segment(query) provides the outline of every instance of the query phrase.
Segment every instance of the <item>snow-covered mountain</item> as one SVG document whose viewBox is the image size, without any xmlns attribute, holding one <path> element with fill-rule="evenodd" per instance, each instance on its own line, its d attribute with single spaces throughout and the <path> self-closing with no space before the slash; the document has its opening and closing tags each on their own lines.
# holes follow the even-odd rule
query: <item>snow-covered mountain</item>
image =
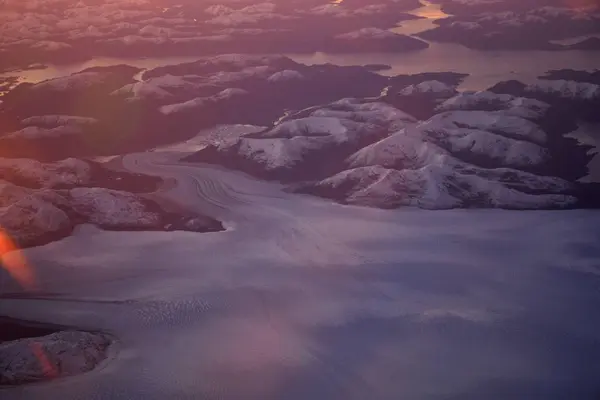
<svg viewBox="0 0 600 400">
<path fill-rule="evenodd" d="M 517 81 L 505 81 L 497 84 L 488 90 L 496 93 L 533 98 L 553 105 L 564 114 L 580 119 L 596 122 L 600 121 L 600 86 L 600 81 L 598 77 L 598 72 L 561 70 L 553 71 L 537 80 L 527 84 Z"/>
<path fill-rule="evenodd" d="M 228 166 L 250 171 L 261 176 L 289 181 L 326 176 L 327 171 L 335 170 L 344 158 L 364 146 L 385 137 L 390 130 L 399 129 L 417 122 L 415 118 L 383 102 L 364 101 L 356 99 L 343 99 L 326 106 L 307 110 L 293 118 L 285 119 L 271 129 L 247 135 L 237 140 L 223 142 L 205 149 L 191 156 L 187 160 L 191 161 L 202 160 L 223 163 Z"/>
<path fill-rule="evenodd" d="M 258 176 L 288 182 L 290 190 L 334 199 L 344 203 L 390 208 L 411 205 L 431 209 L 466 207 L 494 207 L 523 209 L 570 208 L 589 203 L 589 197 L 575 180 L 586 173 L 580 163 L 568 163 L 569 157 L 589 158 L 585 153 L 587 149 L 566 138 L 561 126 L 551 126 L 548 119 L 556 111 L 550 104 L 534 99 L 490 92 L 467 92 L 457 94 L 451 86 L 426 81 L 423 85 L 413 85 L 394 93 L 385 90 L 379 99 L 347 99 L 297 112 L 281 120 L 272 128 L 231 141 L 214 144 L 190 156 L 185 160 L 215 163 L 242 170 Z M 432 115 L 422 121 L 397 108 L 398 98 L 428 95 Z"/>
<path fill-rule="evenodd" d="M 492 207 L 516 209 L 564 208 L 576 205 L 577 201 L 575 197 L 561 193 L 568 187 L 567 182 L 546 177 L 516 175 L 512 170 L 493 177 L 478 175 L 481 171 L 474 169 L 462 171 L 443 164 L 429 164 L 421 168 L 396 170 L 379 166 L 357 168 L 344 171 L 321 181 L 296 187 L 295 191 L 315 194 L 339 200 L 345 203 L 386 208 L 393 208 L 403 206 L 416 206 L 427 209 L 439 209 L 481 207 Z M 505 180 L 529 178 L 532 182 L 520 183 L 514 188 Z M 534 187 L 539 188 L 541 194 L 530 194 L 526 191 Z M 553 194 L 552 189 L 558 191 Z"/>
</svg>

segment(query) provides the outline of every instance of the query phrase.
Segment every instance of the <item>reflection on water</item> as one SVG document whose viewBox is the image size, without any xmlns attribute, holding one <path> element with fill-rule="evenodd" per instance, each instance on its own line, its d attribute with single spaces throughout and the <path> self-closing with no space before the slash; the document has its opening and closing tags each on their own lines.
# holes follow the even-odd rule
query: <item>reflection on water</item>
<svg viewBox="0 0 600 400">
<path fill-rule="evenodd" d="M 441 4 L 435 4 L 422 0 L 421 2 L 423 6 L 409 12 L 411 14 L 420 17 L 419 19 L 404 21 L 400 23 L 398 27 L 391 29 L 391 31 L 400 34 L 411 35 L 431 29 L 436 27 L 434 20 L 445 18 L 450 15 L 441 10 Z"/>
<path fill-rule="evenodd" d="M 143 58 L 126 58 L 98 57 L 85 61 L 66 64 L 48 64 L 46 69 L 40 69 L 12 72 L 0 74 L 0 77 L 13 76 L 19 76 L 22 82 L 37 82 L 62 76 L 69 75 L 87 68 L 96 67 L 115 66 L 113 65 L 124 64 L 143 69 L 149 69 L 164 65 L 173 64 L 177 64 L 196 60 L 201 57 L 196 56 L 182 56 L 178 57 L 165 57 Z"/>
</svg>

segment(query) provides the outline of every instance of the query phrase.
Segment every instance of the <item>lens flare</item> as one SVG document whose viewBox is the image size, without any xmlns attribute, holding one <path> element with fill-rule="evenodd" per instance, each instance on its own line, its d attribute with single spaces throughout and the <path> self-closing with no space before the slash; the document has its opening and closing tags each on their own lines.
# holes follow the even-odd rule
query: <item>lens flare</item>
<svg viewBox="0 0 600 400">
<path fill-rule="evenodd" d="M 38 287 L 37 281 L 34 272 L 27 262 L 25 258 L 20 250 L 6 233 L 0 230 L 0 267 L 6 270 L 9 275 L 24 289 L 30 291 L 35 291 Z"/>
<path fill-rule="evenodd" d="M 42 371 L 44 376 L 48 378 L 54 378 L 58 376 L 58 371 L 55 365 L 51 363 L 46 352 L 40 343 L 36 342 L 31 342 L 30 347 L 32 352 L 40 364 Z"/>
</svg>

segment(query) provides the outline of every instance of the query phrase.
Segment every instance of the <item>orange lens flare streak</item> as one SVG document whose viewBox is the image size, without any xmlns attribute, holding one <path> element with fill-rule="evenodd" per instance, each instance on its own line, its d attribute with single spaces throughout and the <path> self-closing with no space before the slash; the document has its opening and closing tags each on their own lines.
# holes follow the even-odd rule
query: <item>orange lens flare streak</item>
<svg viewBox="0 0 600 400">
<path fill-rule="evenodd" d="M 38 288 L 37 280 L 34 272 L 31 267 L 27 264 L 26 260 L 22 253 L 9 236 L 0 229 L 0 267 L 6 270 L 11 277 L 24 289 L 32 292 Z"/>
<path fill-rule="evenodd" d="M 40 364 L 40 366 L 45 377 L 50 378 L 54 378 L 58 376 L 58 371 L 56 367 L 50 362 L 46 353 L 41 344 L 37 342 L 33 342 L 30 346 L 32 352 L 37 359 Z"/>
</svg>

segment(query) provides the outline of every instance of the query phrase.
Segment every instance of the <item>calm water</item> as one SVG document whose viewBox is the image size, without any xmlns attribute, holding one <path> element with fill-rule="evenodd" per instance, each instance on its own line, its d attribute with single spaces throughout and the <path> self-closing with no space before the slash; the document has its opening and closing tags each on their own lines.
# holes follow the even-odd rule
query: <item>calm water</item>
<svg viewBox="0 0 600 400">
<path fill-rule="evenodd" d="M 435 28 L 437 25 L 433 22 L 439 19 L 445 18 L 451 16 L 443 11 L 440 4 L 434 4 L 424 0 L 420 0 L 423 6 L 413 10 L 409 13 L 422 18 L 419 19 L 404 21 L 398 24 L 398 26 L 390 31 L 400 34 L 409 35 L 414 35 L 423 31 Z"/>
<path fill-rule="evenodd" d="M 418 52 L 399 54 L 380 53 L 370 54 L 346 54 L 336 55 L 321 53 L 317 53 L 309 55 L 290 55 L 297 61 L 309 64 L 329 62 L 340 65 L 360 65 L 370 63 L 380 63 L 392 65 L 392 70 L 384 71 L 385 75 L 410 74 L 422 72 L 430 72 L 451 71 L 471 74 L 460 87 L 465 90 L 479 90 L 484 89 L 502 80 L 515 79 L 527 82 L 533 81 L 538 76 L 551 69 L 571 68 L 576 69 L 588 70 L 600 65 L 600 52 L 572 51 L 553 52 L 547 51 L 495 51 L 483 52 L 469 49 L 460 45 L 450 44 L 438 44 L 432 43 L 430 48 Z"/>
<path fill-rule="evenodd" d="M 330 54 L 318 52 L 313 54 L 286 54 L 297 61 L 308 64 L 333 63 L 339 65 L 362 65 L 372 63 L 380 63 L 392 65 L 392 70 L 383 71 L 385 75 L 408 74 L 427 72 L 451 71 L 471 74 L 460 87 L 465 90 L 482 90 L 502 80 L 515 79 L 527 82 L 531 81 L 548 70 L 566 68 L 589 70 L 600 65 L 600 51 L 563 51 L 559 52 L 543 51 L 495 51 L 483 52 L 469 49 L 460 45 L 432 43 L 430 48 L 421 51 L 397 54 L 384 53 Z M 107 66 L 119 64 L 127 64 L 146 69 L 163 65 L 174 64 L 195 60 L 200 57 L 174 57 L 135 59 L 102 57 L 79 63 L 64 65 L 51 65 L 46 69 L 7 73 L 0 76 L 20 76 L 23 82 L 35 82 L 66 75 L 94 66 Z"/>
<path fill-rule="evenodd" d="M 390 64 L 393 69 L 382 72 L 388 75 L 451 71 L 471 74 L 460 87 L 465 90 L 479 90 L 484 89 L 502 80 L 513 79 L 529 82 L 550 69 L 569 68 L 587 70 L 600 66 L 600 51 L 481 51 L 469 49 L 461 45 L 444 43 L 430 43 L 430 48 L 408 53 L 371 53 L 349 54 L 331 54 L 319 52 L 312 54 L 285 54 L 299 62 L 310 64 L 331 63 L 341 65 L 362 65 L 372 63 Z M 19 75 L 23 81 L 34 82 L 70 74 L 94 66 L 108 66 L 118 64 L 127 64 L 137 67 L 147 69 L 163 65 L 176 64 L 195 60 L 200 57 L 190 56 L 184 57 L 146 58 L 142 59 L 99 57 L 88 61 L 63 65 L 49 65 L 47 69 L 15 72 L 0 75 L 5 76 Z M 423 18 L 402 23 L 391 31 L 403 34 L 411 35 L 435 27 L 434 20 L 448 16 L 436 5 L 424 1 L 424 6 L 411 12 Z"/>
</svg>

